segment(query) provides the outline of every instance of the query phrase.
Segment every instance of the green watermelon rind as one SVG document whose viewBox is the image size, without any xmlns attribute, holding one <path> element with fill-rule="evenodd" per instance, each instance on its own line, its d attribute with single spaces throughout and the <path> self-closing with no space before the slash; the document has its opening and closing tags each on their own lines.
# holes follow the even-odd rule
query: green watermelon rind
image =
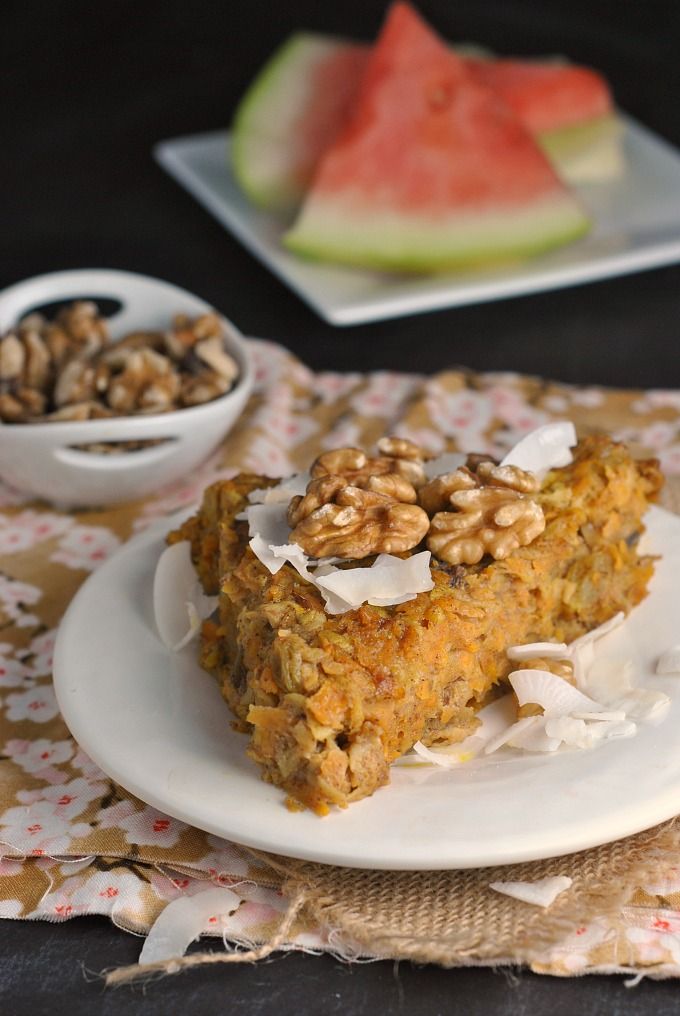
<svg viewBox="0 0 680 1016">
<path fill-rule="evenodd" d="M 266 185 L 256 179 L 253 168 L 261 163 L 262 150 L 268 141 L 257 131 L 252 129 L 260 111 L 270 97 L 277 90 L 277 82 L 289 66 L 294 64 L 297 52 L 306 48 L 311 41 L 324 38 L 313 33 L 301 32 L 292 35 L 278 48 L 263 67 L 237 107 L 232 124 L 231 139 L 231 162 L 235 179 L 247 197 L 258 207 L 268 211 L 286 210 L 299 200 L 299 195 L 288 187 L 283 180 Z M 258 158 L 253 159 L 249 153 L 253 147 L 259 148 Z M 275 140 L 275 148 L 279 147 Z"/>
<path fill-rule="evenodd" d="M 605 140 L 615 140 L 622 137 L 624 129 L 622 121 L 614 112 L 584 121 L 579 121 L 569 126 L 538 132 L 534 136 L 536 141 L 547 156 L 559 168 L 560 161 L 568 159 L 589 149 Z"/>
<path fill-rule="evenodd" d="M 458 227 L 413 216 L 394 216 L 391 227 L 370 228 L 368 219 L 340 212 L 336 216 L 318 207 L 315 211 L 304 210 L 300 219 L 283 237 L 283 243 L 292 253 L 313 261 L 325 261 L 381 271 L 425 274 L 487 267 L 540 255 L 583 237 L 590 230 L 591 222 L 578 203 L 568 196 L 560 196 L 549 202 L 517 213 L 499 212 L 478 216 L 458 216 L 462 224 Z M 335 234 L 328 228 L 332 219 L 343 224 Z"/>
</svg>

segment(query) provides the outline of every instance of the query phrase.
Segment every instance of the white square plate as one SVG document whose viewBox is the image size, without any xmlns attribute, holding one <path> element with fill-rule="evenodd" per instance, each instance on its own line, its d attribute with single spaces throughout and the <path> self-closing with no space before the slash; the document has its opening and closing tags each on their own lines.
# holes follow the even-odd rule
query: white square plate
<svg viewBox="0 0 680 1016">
<path fill-rule="evenodd" d="M 556 251 L 518 265 L 446 275 L 406 277 L 308 262 L 284 250 L 279 240 L 284 228 L 277 218 L 257 210 L 241 192 L 231 172 L 228 154 L 230 139 L 227 131 L 210 132 L 160 142 L 153 151 L 158 162 L 268 267 L 331 324 L 348 325 L 552 289 L 629 273 L 680 261 L 680 153 L 663 140 L 629 118 L 624 118 L 626 171 L 619 180 L 575 188 L 592 214 L 595 226 L 587 237 Z"/>
</svg>

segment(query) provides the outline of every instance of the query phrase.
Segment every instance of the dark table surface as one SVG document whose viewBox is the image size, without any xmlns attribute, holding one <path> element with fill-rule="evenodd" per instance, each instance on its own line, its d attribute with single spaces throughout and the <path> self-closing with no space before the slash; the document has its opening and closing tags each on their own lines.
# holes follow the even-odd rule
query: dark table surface
<svg viewBox="0 0 680 1016">
<path fill-rule="evenodd" d="M 680 305 L 680 266 L 571 289 L 340 330 L 327 326 L 234 241 L 151 161 L 150 148 L 159 139 L 226 126 L 237 98 L 261 62 L 292 29 L 303 27 L 371 38 L 385 7 L 379 0 L 348 0 L 332 6 L 311 1 L 117 0 L 110 4 L 60 1 L 46 4 L 6 0 L 1 15 L 3 152 L 0 164 L 2 207 L 0 285 L 63 267 L 118 267 L 164 277 L 203 296 L 232 317 L 245 333 L 278 339 L 313 367 L 339 370 L 385 368 L 426 372 L 457 364 L 480 369 L 517 370 L 569 381 L 627 386 L 680 387 L 677 322 Z M 618 976 L 567 980 L 479 970 L 446 970 L 385 962 L 347 967 L 328 957 L 290 956 L 254 967 L 202 970 L 149 986 L 104 991 L 96 972 L 135 960 L 141 943 L 101 919 L 78 919 L 64 925 L 0 922 L 0 1012 L 12 1016 L 64 1013 L 290 1013 L 511 1013 L 668 1014 L 678 1011 L 676 984 L 645 982 L 629 991 Z M 561 53 L 599 68 L 609 76 L 620 106 L 672 142 L 680 146 L 679 61 L 680 3 L 670 0 L 423 0 L 420 7 L 443 34 L 516 54 Z"/>
</svg>

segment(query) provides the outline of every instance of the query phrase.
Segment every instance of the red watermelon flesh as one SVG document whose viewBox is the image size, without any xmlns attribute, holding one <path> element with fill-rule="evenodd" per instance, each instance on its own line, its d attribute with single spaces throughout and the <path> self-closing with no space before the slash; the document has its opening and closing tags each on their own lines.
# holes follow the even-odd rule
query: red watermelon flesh
<svg viewBox="0 0 680 1016">
<path fill-rule="evenodd" d="M 470 72 L 466 66 L 406 3 L 393 5 L 365 71 L 349 120 L 321 159 L 312 187 L 296 222 L 283 241 L 299 254 L 363 266 L 397 270 L 429 271 L 509 259 L 544 250 L 583 234 L 588 229 L 587 217 L 508 106 Z"/>
<path fill-rule="evenodd" d="M 610 90 L 602 76 L 587 68 L 562 63 L 536 62 L 507 59 L 466 58 L 466 64 L 477 79 L 496 91 L 512 109 L 528 130 L 535 134 L 559 129 L 611 114 L 613 108 Z"/>
</svg>

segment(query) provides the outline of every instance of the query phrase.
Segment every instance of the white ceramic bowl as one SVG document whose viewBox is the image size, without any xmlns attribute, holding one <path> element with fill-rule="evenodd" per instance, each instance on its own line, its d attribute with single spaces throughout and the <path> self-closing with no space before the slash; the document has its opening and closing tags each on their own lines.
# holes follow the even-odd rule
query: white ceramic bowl
<svg viewBox="0 0 680 1016">
<path fill-rule="evenodd" d="M 0 478 L 23 492 L 65 506 L 94 506 L 131 500 L 145 495 L 189 473 L 212 452 L 240 415 L 252 389 L 253 371 L 247 347 L 237 329 L 223 317 L 226 332 L 225 347 L 238 364 L 240 374 L 233 390 L 208 403 L 162 414 L 124 417 L 102 420 L 24 424 L 0 424 Z M 0 335 L 8 330 L 30 311 L 58 301 L 84 298 L 111 299 L 122 305 L 108 320 L 112 337 L 116 340 L 135 330 L 166 330 L 174 314 L 198 315 L 214 309 L 198 297 L 167 282 L 129 272 L 93 269 L 51 273 L 23 281 L 0 293 Z M 86 452 L 72 446 L 101 442 L 123 442 L 163 438 L 163 443 L 142 450 L 111 454 Z"/>
</svg>

